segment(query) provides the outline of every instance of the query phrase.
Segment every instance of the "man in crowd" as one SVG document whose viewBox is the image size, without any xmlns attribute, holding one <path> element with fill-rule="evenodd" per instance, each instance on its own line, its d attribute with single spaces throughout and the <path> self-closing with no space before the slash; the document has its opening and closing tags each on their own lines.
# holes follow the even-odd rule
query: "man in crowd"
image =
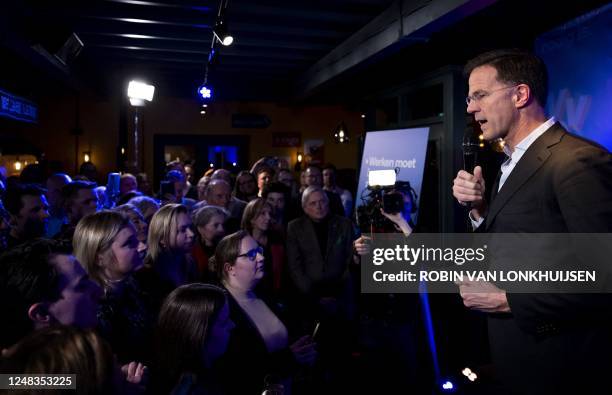
<svg viewBox="0 0 612 395">
<path fill-rule="evenodd" d="M 66 219 L 66 216 L 63 205 L 62 192 L 62 188 L 66 185 L 73 181 L 71 179 L 67 174 L 61 173 L 56 173 L 49 177 L 46 182 L 47 192 L 46 190 L 46 195 L 49 205 L 49 210 L 50 216 L 46 236 L 51 238 L 59 232 Z"/>
<path fill-rule="evenodd" d="M 230 217 L 241 219 L 242 215 L 247 203 L 231 195 L 231 187 L 232 183 L 231 174 L 228 170 L 224 169 L 216 169 L 213 173 L 210 180 L 217 180 L 219 179 L 225 181 L 230 187 L 230 200 L 227 209 L 230 213 Z"/>
<path fill-rule="evenodd" d="M 174 195 L 167 195 L 161 196 L 162 202 L 166 202 L 182 204 L 186 206 L 190 211 L 196 202 L 193 198 L 186 197 L 186 191 L 190 190 L 186 182 L 185 173 L 178 170 L 170 170 L 166 175 L 165 180 L 173 184 L 174 188 Z"/>
<path fill-rule="evenodd" d="M 47 230 L 47 225 L 49 216 L 47 199 L 44 194 L 44 190 L 34 185 L 26 184 L 18 184 L 8 187 L 4 201 L 5 207 L 10 215 L 10 230 L 7 241 L 7 247 L 10 248 L 26 241 L 36 238 L 44 236 Z"/>
<path fill-rule="evenodd" d="M 312 186 L 322 188 L 323 184 L 322 171 L 318 166 L 310 164 L 305 171 L 305 179 L 306 187 Z M 327 197 L 329 204 L 329 208 L 332 213 L 336 215 L 345 216 L 345 213 L 340 196 L 335 193 L 328 191 L 324 191 Z"/>
<path fill-rule="evenodd" d="M 348 318 L 352 312 L 352 305 L 351 282 L 348 269 L 353 257 L 353 231 L 351 221 L 341 216 L 330 214 L 328 197 L 320 186 L 313 186 L 306 188 L 302 196 L 302 205 L 305 215 L 290 222 L 287 231 L 287 252 L 290 275 L 299 293 L 305 301 L 310 301 L 316 304 L 310 308 L 315 315 L 317 310 L 322 311 L 324 315 L 339 313 Z"/>
<path fill-rule="evenodd" d="M 0 298 L 4 301 L 1 305 L 3 323 L 0 327 L 0 347 L 4 348 L 13 344 L 33 330 L 57 324 L 72 325 L 83 328 L 94 328 L 97 323 L 96 315 L 98 301 L 101 296 L 101 288 L 90 279 L 83 268 L 70 252 L 71 248 L 69 244 L 56 240 L 40 239 L 27 242 L 16 247 L 0 256 Z"/>
<path fill-rule="evenodd" d="M 125 195 L 131 192 L 138 192 L 138 185 L 137 180 L 135 176 L 129 173 L 123 173 L 120 178 L 120 182 L 119 191 L 120 197 Z"/>
<path fill-rule="evenodd" d="M 231 185 L 222 179 L 219 178 L 211 180 L 207 186 L 205 195 L 206 199 L 205 202 L 209 205 L 213 205 L 221 207 L 229 211 L 229 208 L 231 200 Z M 244 207 L 242 207 L 242 211 L 234 207 L 234 213 L 230 212 L 230 216 L 226 219 L 225 227 L 227 234 L 237 231 L 240 227 L 240 223 Z"/>
<path fill-rule="evenodd" d="M 80 219 L 89 214 L 95 213 L 98 208 L 98 197 L 95 191 L 96 183 L 85 181 L 74 181 L 62 187 L 62 195 L 64 203 L 64 209 L 67 216 L 67 221 L 63 226 L 60 232 L 56 235 L 56 239 L 65 240 L 71 242 L 74 231 Z"/>
<path fill-rule="evenodd" d="M 351 330 L 350 323 L 354 316 L 354 302 L 352 281 L 349 266 L 353 259 L 353 229 L 351 221 L 346 217 L 330 214 L 328 197 L 320 186 L 310 186 L 304 190 L 302 197 L 302 205 L 305 215 L 290 222 L 287 229 L 287 251 L 289 275 L 297 292 L 294 308 L 299 312 L 303 327 L 314 327 L 316 322 L 320 322 L 321 329 L 318 340 L 322 363 L 330 374 L 331 384 L 342 386 L 342 375 L 350 354 Z"/>
<path fill-rule="evenodd" d="M 337 170 L 335 166 L 331 164 L 327 164 L 323 169 L 322 176 L 323 174 L 323 189 L 326 191 L 332 192 L 340 196 L 341 202 L 344 209 L 345 216 L 350 218 L 352 213 L 353 203 L 353 198 L 351 194 L 348 190 L 341 188 L 337 185 L 337 181 L 336 176 Z"/>
</svg>

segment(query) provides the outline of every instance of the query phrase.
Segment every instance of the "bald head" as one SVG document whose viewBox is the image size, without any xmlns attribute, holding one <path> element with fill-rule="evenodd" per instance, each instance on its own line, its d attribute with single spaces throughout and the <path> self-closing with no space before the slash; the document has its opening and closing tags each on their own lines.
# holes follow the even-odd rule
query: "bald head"
<svg viewBox="0 0 612 395">
<path fill-rule="evenodd" d="M 212 180 L 216 180 L 218 179 L 226 181 L 231 187 L 231 175 L 229 171 L 225 169 L 218 169 L 213 172 L 213 173 L 211 177 Z"/>
</svg>

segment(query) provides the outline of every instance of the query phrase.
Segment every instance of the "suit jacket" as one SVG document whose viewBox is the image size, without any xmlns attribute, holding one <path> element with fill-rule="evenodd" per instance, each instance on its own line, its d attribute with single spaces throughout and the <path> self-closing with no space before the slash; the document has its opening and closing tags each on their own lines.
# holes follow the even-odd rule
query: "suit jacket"
<svg viewBox="0 0 612 395">
<path fill-rule="evenodd" d="M 333 214 L 328 220 L 328 234 L 326 251 L 321 251 L 312 221 L 306 216 L 293 220 L 288 224 L 287 237 L 287 247 L 288 263 L 290 275 L 299 293 L 316 297 L 327 296 L 340 296 L 344 294 L 349 276 L 348 268 L 352 257 L 352 250 L 353 232 L 351 220 Z"/>
<path fill-rule="evenodd" d="M 605 372 L 612 372 L 612 304 L 610 294 L 529 294 L 508 292 L 507 297 L 512 314 L 490 314 L 488 320 L 492 357 L 500 376 L 512 394 L 580 394 L 605 393 Z M 499 192 L 494 184 L 491 202 L 481 231 L 492 233 L 610 233 L 612 229 L 612 157 L 607 150 L 569 133 L 557 122 L 530 146 L 511 173 Z M 542 249 L 553 257 L 560 246 L 542 245 Z M 505 246 L 510 253 L 513 246 Z"/>
</svg>

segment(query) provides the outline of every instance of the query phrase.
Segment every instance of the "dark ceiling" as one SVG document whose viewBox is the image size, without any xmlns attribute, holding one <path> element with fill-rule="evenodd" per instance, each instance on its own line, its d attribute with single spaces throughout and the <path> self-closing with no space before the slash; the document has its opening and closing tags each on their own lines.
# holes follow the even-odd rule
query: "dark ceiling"
<svg viewBox="0 0 612 395">
<path fill-rule="evenodd" d="M 564 4 L 558 1 L 487 0 L 229 0 L 227 23 L 235 41 L 230 47 L 217 46 L 220 55 L 208 78 L 222 99 L 346 101 L 387 86 L 391 86 L 446 64 L 460 64 L 481 50 L 502 46 L 530 46 L 537 35 L 608 2 L 589 0 Z M 115 95 L 129 78 L 138 77 L 156 84 L 159 94 L 195 98 L 196 87 L 204 80 L 204 71 L 212 40 L 212 30 L 219 5 L 219 0 L 124 0 L 66 1 L 26 0 L 12 3 L 0 17 L 2 68 L 18 75 L 43 73 L 54 77 L 59 85 L 75 90 L 86 85 L 105 95 Z M 49 59 L 73 31 L 84 43 L 83 52 L 66 68 Z M 36 79 L 24 88 L 23 78 L 11 79 L 5 74 L 1 82 L 5 87 L 20 81 L 21 86 L 12 88 L 22 92 L 35 89 Z M 401 29 L 415 27 L 412 32 L 385 31 L 385 24 L 390 25 L 396 19 L 395 12 L 403 18 Z M 443 16 L 431 18 L 437 11 Z"/>
<path fill-rule="evenodd" d="M 12 25 L 12 32 L 24 38 L 31 44 L 41 42 L 51 53 L 71 32 L 75 32 L 85 45 L 72 67 L 83 81 L 102 80 L 102 85 L 135 76 L 147 79 L 156 84 L 160 92 L 183 96 L 195 94 L 195 87 L 204 80 L 204 67 L 211 47 L 212 31 L 219 5 L 219 0 L 162 0 L 46 1 L 25 1 L 13 6 L 12 16 L 8 22 Z M 237 97 L 255 90 L 267 96 L 261 89 L 271 90 L 270 97 L 288 93 L 290 81 L 389 6 L 392 0 L 256 0 L 229 0 L 227 12 L 228 27 L 235 38 L 234 44 L 228 47 L 217 46 L 219 57 L 209 76 L 211 83 L 224 87 L 225 97 Z"/>
</svg>

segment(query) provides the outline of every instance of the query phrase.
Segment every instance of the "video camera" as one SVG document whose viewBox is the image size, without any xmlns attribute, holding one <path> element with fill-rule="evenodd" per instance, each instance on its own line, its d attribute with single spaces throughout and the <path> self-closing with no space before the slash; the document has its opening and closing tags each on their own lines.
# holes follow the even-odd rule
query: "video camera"
<svg viewBox="0 0 612 395">
<path fill-rule="evenodd" d="M 394 229 L 393 223 L 380 212 L 381 207 L 387 214 L 396 214 L 404 211 L 406 204 L 411 204 L 410 209 L 410 214 L 416 213 L 417 209 L 416 203 L 417 197 L 416 192 L 411 186 L 409 181 L 396 181 L 396 174 L 395 170 L 383 170 L 379 171 L 370 171 L 368 175 L 368 187 L 363 192 L 361 198 L 362 203 L 357 209 L 357 222 L 362 231 L 370 230 L 370 229 L 384 232 Z M 409 197 L 410 203 L 405 203 L 405 197 Z"/>
</svg>

